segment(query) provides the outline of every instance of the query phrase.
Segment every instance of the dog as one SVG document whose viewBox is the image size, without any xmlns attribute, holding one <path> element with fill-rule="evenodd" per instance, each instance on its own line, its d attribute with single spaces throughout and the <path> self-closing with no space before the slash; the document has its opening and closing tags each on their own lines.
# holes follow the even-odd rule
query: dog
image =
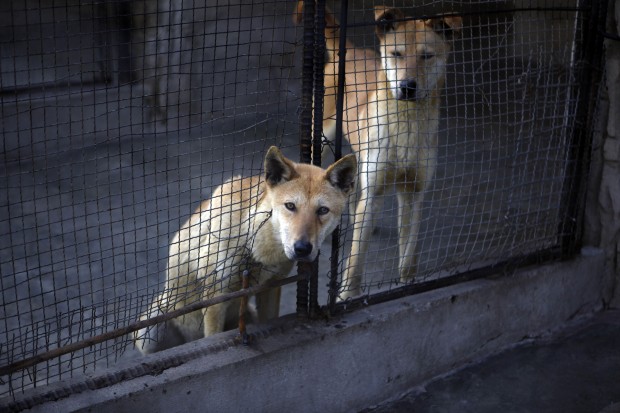
<svg viewBox="0 0 620 413">
<path fill-rule="evenodd" d="M 319 253 L 320 245 L 339 223 L 349 195 L 354 190 L 357 173 L 357 162 L 354 155 L 345 156 L 326 170 L 316 166 L 296 163 L 284 157 L 278 148 L 271 146 L 264 159 L 264 175 L 245 178 L 236 177 L 229 180 L 215 190 L 210 200 L 204 201 L 176 234 L 170 244 L 164 292 L 159 295 L 140 319 L 144 320 L 183 307 L 187 304 L 241 289 L 241 272 L 248 270 L 253 282 L 260 284 L 271 279 L 285 277 L 291 270 L 295 261 L 314 261 Z M 208 307 L 171 320 L 167 323 L 138 330 L 134 335 L 136 346 L 144 355 L 233 328 L 238 318 L 240 300 L 236 299 Z M 259 323 L 279 316 L 280 288 L 256 294 L 255 317 Z"/>
<path fill-rule="evenodd" d="M 441 94 L 445 82 L 447 62 L 453 41 L 462 29 L 462 20 L 460 16 L 441 15 L 435 18 L 420 20 L 408 19 L 400 9 L 377 5 L 375 9 L 376 32 L 379 42 L 379 54 L 373 50 L 356 48 L 346 39 L 343 133 L 359 159 L 358 190 L 351 205 L 353 230 L 351 251 L 347 261 L 342 283 L 344 290 L 340 295 L 341 300 L 361 295 L 361 275 L 373 228 L 373 216 L 380 207 L 379 197 L 392 187 L 396 191 L 398 206 L 399 273 L 401 282 L 406 283 L 413 280 L 417 271 L 416 247 L 420 222 L 420 212 L 425 193 L 434 175 L 437 161 L 438 130 Z M 325 91 L 323 129 L 325 138 L 334 140 L 336 127 L 336 94 L 338 86 L 339 47 L 340 37 L 338 20 L 326 9 L 326 27 L 325 32 L 327 55 L 324 78 Z M 304 1 L 299 1 L 294 16 L 297 23 L 301 22 Z"/>
</svg>

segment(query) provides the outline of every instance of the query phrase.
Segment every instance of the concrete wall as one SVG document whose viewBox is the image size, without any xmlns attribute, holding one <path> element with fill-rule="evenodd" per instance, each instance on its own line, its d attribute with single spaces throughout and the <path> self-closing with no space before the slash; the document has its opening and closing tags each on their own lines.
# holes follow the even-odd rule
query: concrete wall
<svg viewBox="0 0 620 413">
<path fill-rule="evenodd" d="M 33 412 L 110 411 L 121 413 L 141 411 L 173 413 L 193 411 L 236 412 L 313 411 L 332 412 L 355 411 L 396 395 L 435 376 L 529 338 L 544 334 L 573 318 L 600 310 L 603 305 L 605 256 L 601 250 L 589 248 L 573 260 L 520 271 L 514 275 L 466 283 L 378 305 L 331 320 L 304 325 L 285 318 L 249 346 L 221 346 L 222 337 L 212 337 L 159 353 L 126 364 L 113 371 L 100 372 L 78 383 L 67 381 L 28 395 L 11 407 L 17 410 L 46 399 L 59 399 L 34 406 Z M 231 340 L 233 331 L 223 336 Z"/>
<path fill-rule="evenodd" d="M 599 123 L 593 147 L 591 171 L 586 211 L 585 236 L 585 242 L 590 245 L 596 245 L 605 251 L 607 272 L 611 282 L 615 284 L 615 293 L 609 305 L 618 309 L 620 305 L 620 149 L 620 41 L 609 39 L 606 43 L 605 67 L 606 71 L 606 84 L 602 85 L 601 101 L 599 103 Z M 606 31 L 611 34 L 620 35 L 620 0 L 610 1 L 610 7 Z"/>
</svg>

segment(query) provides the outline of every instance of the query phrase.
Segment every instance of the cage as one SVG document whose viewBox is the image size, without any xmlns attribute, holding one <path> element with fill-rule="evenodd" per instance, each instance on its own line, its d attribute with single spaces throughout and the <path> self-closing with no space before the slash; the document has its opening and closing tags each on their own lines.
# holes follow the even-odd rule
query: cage
<svg viewBox="0 0 620 413">
<path fill-rule="evenodd" d="M 326 166 L 350 151 L 357 154 L 360 164 L 384 170 L 393 159 L 363 158 L 362 147 L 351 140 L 354 128 L 342 125 L 360 120 L 365 103 L 346 98 L 352 83 L 330 71 L 329 60 L 362 47 L 375 57 L 385 50 L 375 4 L 366 1 L 304 2 L 299 24 L 294 24 L 295 2 L 238 0 L 213 4 L 203 0 L 80 1 L 32 0 L 0 4 L 0 91 L 3 141 L 0 180 L 0 266 L 1 270 L 0 395 L 8 400 L 29 389 L 108 366 L 137 355 L 131 332 L 164 320 L 142 316 L 165 288 L 170 242 L 196 207 L 229 177 L 262 175 L 265 151 L 277 144 L 290 159 Z M 583 182 L 587 169 L 591 119 L 600 73 L 601 39 L 597 32 L 605 17 L 605 2 L 579 1 L 562 3 L 540 0 L 488 1 L 425 1 L 389 3 L 388 7 L 403 11 L 391 23 L 400 29 L 416 22 L 434 22 L 447 16 L 458 17 L 462 25 L 451 39 L 440 70 L 426 62 L 438 57 L 424 50 L 402 51 L 430 65 L 414 69 L 414 78 L 424 70 L 438 78 L 436 110 L 402 120 L 414 129 L 424 122 L 432 123 L 419 164 L 433 163 L 415 223 L 403 223 L 398 199 L 392 190 L 376 191 L 373 219 L 357 219 L 358 211 L 347 212 L 315 264 L 301 264 L 283 291 L 280 313 L 296 312 L 305 318 L 326 311 L 338 312 L 480 276 L 499 269 L 509 272 L 520 265 L 571 256 L 579 245 Z M 365 244 L 356 294 L 347 271 L 355 244 Z M 208 306 L 203 297 L 190 291 L 179 316 Z M 355 57 L 350 61 L 367 78 L 386 67 Z M 415 248 L 398 247 L 405 226 L 415 226 Z M 416 275 L 403 279 L 399 270 L 406 255 L 416 262 Z M 366 97 L 386 87 L 367 81 L 358 93 Z M 335 29 L 352 43 L 330 44 L 329 35 Z M 363 238 L 355 234 L 355 223 L 373 226 Z M 241 290 L 228 279 L 217 279 L 222 289 Z M 416 180 L 406 176 L 403 181 L 380 182 L 386 188 Z M 413 148 L 395 143 L 391 149 L 401 155 Z M 324 117 L 336 124 L 335 131 L 326 130 Z M 337 24 L 325 19 L 325 12 L 337 18 Z M 369 137 L 366 129 L 355 133 Z"/>
</svg>

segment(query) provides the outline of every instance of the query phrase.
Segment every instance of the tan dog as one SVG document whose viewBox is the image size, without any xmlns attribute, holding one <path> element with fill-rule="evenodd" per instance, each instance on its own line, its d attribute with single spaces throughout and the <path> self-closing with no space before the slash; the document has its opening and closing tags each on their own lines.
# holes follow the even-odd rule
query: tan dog
<svg viewBox="0 0 620 413">
<path fill-rule="evenodd" d="M 441 93 L 445 80 L 447 62 L 453 39 L 462 30 L 462 18 L 455 16 L 445 16 L 424 20 L 408 20 L 401 10 L 378 5 L 375 9 L 376 33 L 380 42 L 380 55 L 372 50 L 355 48 L 348 40 L 345 70 L 345 103 L 343 121 L 343 132 L 359 158 L 359 188 L 354 205 L 352 247 L 343 278 L 343 299 L 360 294 L 361 273 L 373 227 L 373 216 L 380 207 L 377 198 L 391 188 L 396 190 L 399 208 L 398 214 L 399 242 L 399 273 L 402 282 L 409 282 L 414 278 L 417 268 L 416 248 L 421 207 L 426 190 L 435 172 L 437 159 L 437 139 Z M 325 95 L 323 127 L 325 136 L 333 141 L 336 125 L 336 95 L 338 82 L 339 46 L 339 32 L 337 20 L 327 10 L 325 34 L 328 58 L 325 68 Z M 298 2 L 295 18 L 301 22 L 303 2 Z"/>
<path fill-rule="evenodd" d="M 190 303 L 240 289 L 240 275 L 248 268 L 254 283 L 262 283 L 270 279 L 284 277 L 289 273 L 295 261 L 314 261 L 318 254 L 320 245 L 338 224 L 348 196 L 354 189 L 357 170 L 357 164 L 354 155 L 346 156 L 326 170 L 312 165 L 295 163 L 284 157 L 276 147 L 271 147 L 265 157 L 264 176 L 231 179 L 216 189 L 211 199 L 204 201 L 174 237 L 170 246 L 165 289 L 142 316 L 142 320 L 180 308 Z M 213 334 L 234 326 L 238 318 L 239 300 L 219 304 L 176 318 L 165 324 L 139 330 L 134 336 L 137 348 L 144 353 L 149 353 Z M 256 302 L 258 322 L 279 316 L 280 288 L 257 294 Z"/>
</svg>

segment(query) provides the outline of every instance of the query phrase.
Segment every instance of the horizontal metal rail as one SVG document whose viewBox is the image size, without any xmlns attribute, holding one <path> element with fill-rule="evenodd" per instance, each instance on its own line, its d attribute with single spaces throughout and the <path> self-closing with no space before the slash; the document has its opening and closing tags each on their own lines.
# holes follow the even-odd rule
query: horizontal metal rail
<svg viewBox="0 0 620 413">
<path fill-rule="evenodd" d="M 405 17 L 398 19 L 394 19 L 393 22 L 404 22 L 414 20 L 424 20 L 438 17 L 457 16 L 477 16 L 489 14 L 499 14 L 515 12 L 580 12 L 589 11 L 592 7 L 525 7 L 523 8 L 512 8 L 485 10 L 484 12 L 476 11 L 465 11 L 418 15 Z M 381 22 L 369 21 L 362 21 L 364 22 L 349 23 L 345 26 L 348 28 L 367 27 L 368 26 L 381 24 Z M 326 25 L 327 28 L 335 28 L 342 27 L 344 23 L 340 23 L 338 26 L 330 25 Z"/>
<path fill-rule="evenodd" d="M 42 353 L 4 366 L 0 366 L 0 376 L 4 376 L 16 371 L 25 369 L 46 361 L 101 343 L 105 341 L 120 337 L 146 327 L 152 326 L 195 311 L 217 304 L 235 299 L 252 295 L 274 288 L 299 281 L 304 278 L 301 274 L 282 279 L 269 281 L 263 284 L 233 292 L 224 294 L 205 300 L 200 301 L 176 310 L 171 311 L 146 320 L 137 321 L 126 326 L 77 342 Z"/>
<path fill-rule="evenodd" d="M 387 291 L 380 292 L 358 297 L 337 303 L 334 307 L 332 313 L 337 314 L 351 311 L 371 305 L 385 302 L 404 297 L 458 284 L 469 281 L 496 276 L 528 266 L 565 258 L 562 254 L 561 248 L 557 246 L 526 255 L 516 257 L 494 264 L 429 281 L 409 284 Z"/>
</svg>

